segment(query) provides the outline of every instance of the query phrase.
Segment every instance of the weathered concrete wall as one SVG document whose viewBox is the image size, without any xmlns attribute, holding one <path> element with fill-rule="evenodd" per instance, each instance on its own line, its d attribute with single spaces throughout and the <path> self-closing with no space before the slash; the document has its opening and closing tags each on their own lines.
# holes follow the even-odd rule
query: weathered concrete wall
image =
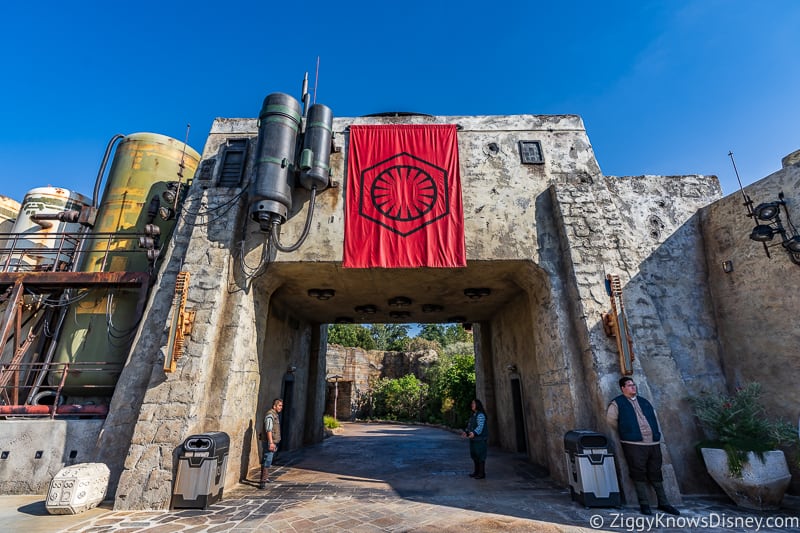
<svg viewBox="0 0 800 533">
<path fill-rule="evenodd" d="M 189 435 L 211 431 L 225 431 L 232 438 L 226 484 L 233 484 L 238 480 L 252 446 L 260 379 L 255 312 L 249 285 L 242 282 L 240 272 L 232 268 L 231 256 L 239 249 L 241 220 L 238 206 L 241 201 L 237 190 L 215 189 L 211 195 L 197 186 L 190 190 L 185 209 L 170 246 L 150 304 L 146 310 L 131 354 L 112 402 L 111 411 L 98 441 L 98 454 L 112 468 L 112 483 L 119 474 L 115 505 L 119 509 L 164 508 L 168 505 L 180 445 Z M 167 344 L 168 324 L 175 278 L 179 270 L 191 273 L 187 307 L 197 311 L 194 329 L 175 373 L 165 374 L 162 367 Z M 218 152 L 221 140 L 211 137 L 207 143 L 205 157 Z M 128 451 L 120 457 L 120 449 Z"/>
<path fill-rule="evenodd" d="M 800 329 L 796 326 L 794 318 L 800 305 L 800 294 L 797 290 L 800 266 L 791 262 L 789 256 L 779 244 L 769 248 L 771 257 L 767 257 L 761 244 L 748 238 L 755 224 L 753 219 L 746 216 L 741 194 L 736 192 L 701 210 L 702 227 L 706 246 L 708 270 L 708 286 L 713 298 L 715 316 L 719 325 L 719 337 L 726 380 L 717 384 L 707 381 L 698 385 L 693 392 L 698 393 L 703 390 L 732 392 L 735 387 L 754 381 L 762 384 L 762 399 L 769 415 L 796 423 L 800 414 L 800 389 L 797 385 L 800 368 L 797 348 L 800 343 Z M 784 168 L 745 188 L 745 192 L 754 201 L 754 207 L 761 203 L 776 201 L 781 190 L 785 193 L 787 208 L 794 223 L 800 222 L 800 161 L 788 157 Z M 793 492 L 800 492 L 800 473 L 795 466 Z M 724 272 L 722 264 L 729 260 L 734 268 L 730 273 Z M 781 237 L 775 236 L 772 241 L 779 243 Z M 783 211 L 780 218 L 787 225 Z"/>
<path fill-rule="evenodd" d="M 723 360 L 730 389 L 751 381 L 758 381 L 764 386 L 763 401 L 772 413 L 794 421 L 800 413 L 800 389 L 796 385 L 796 378 L 800 373 L 800 362 L 796 348 L 800 343 L 800 329 L 793 324 L 793 314 L 800 306 L 800 294 L 796 289 L 800 267 L 792 262 L 780 245 L 770 248 L 771 259 L 767 257 L 761 244 L 748 238 L 755 224 L 753 219 L 746 216 L 741 193 L 734 193 L 716 202 L 701 211 L 709 268 L 709 287 L 713 297 L 723 351 Z M 778 200 L 779 191 L 785 192 L 788 211 L 795 221 L 800 222 L 800 164 L 793 164 L 747 187 L 745 191 L 755 205 Z M 723 261 L 731 261 L 733 270 L 725 274 L 722 265 Z M 777 235 L 772 241 L 780 242 Z M 780 215 L 785 225 L 785 216 Z"/>
<path fill-rule="evenodd" d="M 6 420 L 2 422 L 2 431 L 0 437 L 0 494 L 41 494 L 46 493 L 52 478 L 65 466 L 94 460 L 94 444 L 103 422 L 102 420 L 43 420 Z"/>
<path fill-rule="evenodd" d="M 563 421 L 556 416 L 548 417 L 549 405 L 545 405 L 541 382 L 543 377 L 539 371 L 541 347 L 533 341 L 533 328 L 546 325 L 534 324 L 526 292 L 522 292 L 516 300 L 504 308 L 503 312 L 493 321 L 491 330 L 495 335 L 492 340 L 495 396 L 491 411 L 497 419 L 499 431 L 495 441 L 504 449 L 517 451 L 515 415 L 513 405 L 511 379 L 519 379 L 522 395 L 523 411 L 528 455 L 535 462 L 542 465 L 550 464 L 547 435 L 562 433 Z"/>
<path fill-rule="evenodd" d="M 553 175 L 596 175 L 599 170 L 581 119 L 573 115 L 538 116 L 534 115 L 511 116 L 471 116 L 334 119 L 335 144 L 342 150 L 332 155 L 331 162 L 334 179 L 341 181 L 344 175 L 348 135 L 345 131 L 350 124 L 433 123 L 459 124 L 458 143 L 461 165 L 467 260 L 538 260 L 535 199 L 546 189 Z M 330 190 L 318 195 L 317 215 L 311 229 L 312 244 L 305 245 L 292 255 L 280 254 L 275 259 L 279 262 L 312 262 L 329 261 L 342 262 L 344 202 L 343 185 L 338 191 Z M 543 165 L 520 165 L 517 142 L 525 139 L 541 140 L 546 160 Z M 293 243 L 303 230 L 304 216 L 290 218 L 282 228 L 282 240 Z M 292 208 L 296 213 L 307 208 L 302 192 Z M 256 132 L 255 120 L 237 123 L 237 127 L 248 127 L 247 131 Z M 232 126 L 218 119 L 212 131 L 220 131 Z M 490 149 L 489 144 L 496 144 L 496 152 Z M 250 227 L 254 235 L 258 227 Z"/>
<path fill-rule="evenodd" d="M 220 119 L 215 121 L 205 149 L 199 177 L 190 190 L 187 215 L 180 225 L 148 311 L 99 442 L 110 463 L 121 466 L 122 460 L 111 452 L 113 446 L 131 442 L 117 492 L 117 509 L 165 507 L 174 470 L 176 448 L 189 434 L 215 430 L 227 431 L 233 440 L 226 484 L 234 484 L 257 455 L 254 435 L 267 402 L 287 389 L 286 369 L 296 366 L 291 387 L 297 402 L 291 409 L 290 446 L 320 438 L 325 373 L 323 333 L 308 310 L 319 304 L 308 299 L 306 278 L 323 287 L 349 275 L 345 288 L 354 289 L 360 278 L 339 268 L 342 254 L 347 127 L 353 123 L 458 123 L 467 263 L 500 290 L 520 289 L 520 298 L 507 300 L 509 308 L 476 326 L 478 388 L 488 407 L 508 397 L 508 377 L 503 365 L 526 351 L 524 359 L 516 360 L 525 391 L 530 454 L 550 468 L 556 480 L 566 482 L 562 442 L 564 431 L 578 427 L 604 428 L 605 405 L 616 393 L 619 372 L 615 344 L 603 334 L 599 315 L 609 307 L 604 287 L 605 272 L 618 273 L 623 279 L 642 392 L 654 400 L 664 420 L 669 452 L 675 454 L 669 436 L 693 434 L 694 425 L 684 414 L 684 375 L 698 368 L 693 356 L 699 348 L 710 353 L 701 365 L 709 381 L 719 376 L 713 319 L 705 319 L 711 307 L 701 286 L 704 270 L 698 251 L 704 245 L 691 214 L 720 195 L 716 178 L 704 176 L 603 178 L 579 116 L 517 116 L 503 117 L 420 117 L 335 119 L 337 153 L 331 159 L 333 178 L 343 186 L 320 193 L 309 239 L 296 253 L 278 254 L 265 248 L 264 234 L 247 219 L 243 190 L 215 187 L 224 146 L 229 137 L 256 139 L 255 119 Z M 192 273 L 188 307 L 196 309 L 198 322 L 176 373 L 165 375 L 160 368 L 175 276 L 180 269 Z M 301 191 L 280 236 L 284 243 L 296 242 L 302 229 L 307 202 Z M 521 165 L 517 148 L 518 140 L 540 140 L 545 157 L 542 165 Z M 435 289 L 443 297 L 466 286 L 456 271 Z M 489 419 L 493 435 L 514 434 L 504 414 Z M 679 443 L 677 477 L 692 480 L 689 459 Z M 419 290 L 398 271 L 386 280 L 396 290 Z M 660 292 L 652 286 L 661 272 L 670 272 L 673 290 Z M 255 150 L 251 150 L 245 177 L 253 170 Z M 688 256 L 695 270 L 680 276 Z M 369 270 L 363 279 L 380 274 Z"/>
<path fill-rule="evenodd" d="M 698 209 L 721 195 L 717 178 L 703 176 L 614 178 L 601 176 L 591 180 L 568 180 L 554 185 L 552 191 L 561 221 L 563 246 L 575 296 L 572 319 L 584 353 L 583 367 L 586 373 L 587 398 L 595 407 L 596 426 L 611 434 L 604 420 L 605 405 L 620 392 L 617 383 L 620 373 L 616 344 L 603 333 L 601 314 L 611 307 L 603 284 L 607 273 L 620 275 L 623 285 L 624 300 L 635 354 L 634 375 L 642 394 L 654 401 L 665 429 L 665 476 L 675 491 L 675 476 L 685 491 L 697 490 L 706 481 L 698 479 L 695 454 L 690 446 L 697 431 L 685 400 L 690 391 L 684 378 L 698 367 L 703 368 L 699 379 L 714 381 L 723 379 L 709 294 L 704 285 L 703 243 L 697 222 L 691 218 Z M 627 484 L 627 469 L 623 461 L 622 471 Z M 697 355 L 698 350 L 704 351 L 701 359 Z"/>
<path fill-rule="evenodd" d="M 273 399 L 281 397 L 284 401 L 281 431 L 282 435 L 281 450 L 288 450 L 302 446 L 304 425 L 321 424 L 321 413 L 316 420 L 307 420 L 306 399 L 325 392 L 309 387 L 309 355 L 311 351 L 312 333 L 312 325 L 306 323 L 294 316 L 291 310 L 279 305 L 272 305 L 268 315 L 267 324 L 261 335 L 263 346 L 259 351 L 262 368 L 261 373 L 261 388 L 258 410 L 258 431 L 263 430 L 263 416 L 271 407 Z M 254 457 L 255 461 L 251 462 L 253 466 L 259 464 L 259 457 Z"/>
</svg>

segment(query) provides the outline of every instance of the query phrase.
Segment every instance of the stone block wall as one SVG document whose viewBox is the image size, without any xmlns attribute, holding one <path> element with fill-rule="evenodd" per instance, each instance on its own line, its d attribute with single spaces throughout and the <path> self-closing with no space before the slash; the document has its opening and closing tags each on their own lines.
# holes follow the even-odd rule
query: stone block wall
<svg viewBox="0 0 800 533">
<path fill-rule="evenodd" d="M 636 379 L 659 409 L 667 437 L 667 461 L 682 484 L 694 488 L 693 463 L 683 442 L 671 441 L 697 432 L 686 410 L 687 379 L 710 383 L 723 379 L 702 251 L 704 244 L 696 211 L 720 196 L 717 178 L 704 176 L 604 178 L 579 117 L 522 115 L 507 117 L 424 117 L 335 119 L 337 153 L 330 159 L 335 180 L 345 176 L 347 125 L 354 123 L 458 123 L 468 262 L 497 265 L 498 276 L 520 288 L 520 295 L 493 319 L 475 325 L 478 392 L 488 406 L 506 404 L 509 394 L 508 364 L 517 364 L 526 397 L 528 445 L 532 459 L 548 463 L 556 480 L 567 481 L 563 458 L 563 433 L 576 428 L 603 429 L 606 403 L 618 393 L 619 365 L 615 342 L 604 335 L 600 315 L 610 308 L 604 285 L 606 272 L 621 275 L 634 345 Z M 190 434 L 216 430 L 228 431 L 232 440 L 226 487 L 242 477 L 257 455 L 260 417 L 272 398 L 290 389 L 298 401 L 289 410 L 288 445 L 295 447 L 318 439 L 326 377 L 324 325 L 297 318 L 289 302 L 276 296 L 297 277 L 335 276 L 342 257 L 344 202 L 341 188 L 320 194 L 308 241 L 293 254 L 278 254 L 266 248 L 258 226 L 247 221 L 245 190 L 212 186 L 216 170 L 206 172 L 212 179 L 198 179 L 191 188 L 186 219 L 180 222 L 120 384 L 97 447 L 120 474 L 116 508 L 164 508 L 169 493 L 178 445 Z M 162 367 L 175 276 L 182 270 L 190 272 L 189 307 L 197 311 L 197 324 L 175 374 L 164 374 Z M 199 176 L 213 159 L 218 169 L 227 138 L 256 139 L 256 119 L 218 119 L 211 128 Z M 546 160 L 540 165 L 520 165 L 517 142 L 527 139 L 541 140 Z M 503 435 L 513 429 L 505 413 L 490 418 L 490 429 L 504 447 L 512 446 Z M 306 217 L 292 216 L 281 228 L 281 241 L 296 242 Z M 300 191 L 291 214 L 298 214 L 307 204 Z M 246 175 L 255 163 L 252 149 Z"/>
</svg>

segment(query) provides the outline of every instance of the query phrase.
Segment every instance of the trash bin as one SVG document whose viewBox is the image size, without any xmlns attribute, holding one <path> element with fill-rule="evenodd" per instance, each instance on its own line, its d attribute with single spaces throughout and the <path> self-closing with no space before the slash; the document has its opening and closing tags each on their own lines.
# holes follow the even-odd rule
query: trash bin
<svg viewBox="0 0 800 533">
<path fill-rule="evenodd" d="M 620 492 L 617 478 L 614 454 L 609 452 L 609 443 L 605 435 L 589 430 L 573 430 L 566 433 L 564 437 L 565 456 L 569 478 L 571 499 L 577 501 L 586 507 L 609 507 L 621 505 Z"/>
<path fill-rule="evenodd" d="M 189 508 L 206 509 L 211 505 L 221 499 L 222 495 L 229 452 L 230 439 L 227 433 L 221 432 L 210 432 L 189 436 L 182 445 L 181 454 L 178 461 L 177 473 L 175 478 L 171 503 L 171 508 Z"/>
</svg>

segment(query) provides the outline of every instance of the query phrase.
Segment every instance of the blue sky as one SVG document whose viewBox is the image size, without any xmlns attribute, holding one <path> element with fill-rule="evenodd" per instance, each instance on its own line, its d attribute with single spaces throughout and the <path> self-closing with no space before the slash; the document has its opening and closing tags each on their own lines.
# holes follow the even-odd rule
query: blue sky
<svg viewBox="0 0 800 533">
<path fill-rule="evenodd" d="M 279 91 L 298 96 L 304 71 L 313 78 L 317 55 L 321 61 L 316 101 L 331 106 L 336 116 L 354 116 L 385 111 L 408 110 L 438 115 L 575 114 L 582 116 L 603 172 L 608 175 L 705 173 L 719 175 L 726 193 L 736 192 L 736 181 L 726 152 L 733 150 L 745 185 L 780 168 L 780 158 L 800 147 L 800 2 L 793 0 L 731 1 L 506 1 L 264 2 L 163 1 L 159 2 L 49 1 L 4 3 L 0 46 L 4 74 L 0 89 L 3 123 L 0 133 L 0 194 L 21 200 L 27 190 L 44 185 L 62 186 L 90 195 L 106 143 L 115 133 L 155 132 L 183 139 L 187 122 L 192 125 L 189 143 L 200 152 L 214 117 L 255 117 L 266 94 Z"/>
</svg>

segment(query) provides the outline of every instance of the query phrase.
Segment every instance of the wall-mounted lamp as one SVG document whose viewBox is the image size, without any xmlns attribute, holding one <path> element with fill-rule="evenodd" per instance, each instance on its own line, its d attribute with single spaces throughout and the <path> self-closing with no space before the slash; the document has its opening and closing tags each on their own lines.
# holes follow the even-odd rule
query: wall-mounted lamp
<svg viewBox="0 0 800 533">
<path fill-rule="evenodd" d="M 331 289 L 312 288 L 308 290 L 307 294 L 311 297 L 317 298 L 319 300 L 329 300 L 335 296 L 335 290 Z"/>
<path fill-rule="evenodd" d="M 355 312 L 361 314 L 375 314 L 377 311 L 377 306 L 370 304 L 365 305 L 361 305 L 354 308 Z"/>
<path fill-rule="evenodd" d="M 775 242 L 772 246 L 780 244 L 789 255 L 791 262 L 800 265 L 800 235 L 791 220 L 784 198 L 784 192 L 779 192 L 778 201 L 763 203 L 753 208 L 751 199 L 745 194 L 745 205 L 748 210 L 748 215 L 756 220 L 756 225 L 750 233 L 750 239 L 763 244 L 766 255 L 770 257 L 768 244 L 776 235 L 780 237 L 780 242 Z M 782 206 L 786 220 L 786 227 L 780 217 Z"/>
<path fill-rule="evenodd" d="M 722 268 L 725 273 L 732 273 L 734 269 L 732 260 L 727 260 L 722 262 Z"/>
<path fill-rule="evenodd" d="M 512 364 L 508 364 L 506 368 L 509 373 L 514 374 L 518 372 L 518 368 L 517 368 L 516 364 L 510 363 Z"/>
<path fill-rule="evenodd" d="M 410 306 L 413 302 L 410 298 L 402 296 L 398 296 L 388 300 L 388 305 L 392 307 L 406 307 Z"/>
<path fill-rule="evenodd" d="M 468 288 L 464 290 L 464 295 L 471 299 L 479 299 L 487 296 L 491 294 L 491 289 L 487 288 Z"/>
<path fill-rule="evenodd" d="M 800 265 L 800 235 L 791 220 L 782 191 L 778 194 L 778 200 L 759 204 L 754 209 L 752 199 L 745 193 L 733 157 L 733 153 L 729 152 L 740 187 L 748 217 L 755 219 L 756 225 L 751 231 L 749 236 L 751 240 L 762 243 L 767 257 L 771 257 L 768 247 L 780 244 L 787 253 L 793 263 Z M 780 216 L 782 207 L 786 220 L 786 226 L 784 226 Z M 780 242 L 769 244 L 777 234 L 780 238 Z"/>
</svg>

